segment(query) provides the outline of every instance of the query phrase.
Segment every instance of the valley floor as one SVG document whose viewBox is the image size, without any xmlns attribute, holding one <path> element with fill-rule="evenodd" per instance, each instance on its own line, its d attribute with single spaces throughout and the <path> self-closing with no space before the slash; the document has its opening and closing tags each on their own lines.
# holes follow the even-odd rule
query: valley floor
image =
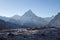
<svg viewBox="0 0 60 40">
<path fill-rule="evenodd" d="M 26 28 L 14 29 L 1 30 L 0 31 L 0 40 L 2 39 L 3 40 L 60 40 L 60 28 L 56 28 L 52 27 L 54 28 Z"/>
</svg>

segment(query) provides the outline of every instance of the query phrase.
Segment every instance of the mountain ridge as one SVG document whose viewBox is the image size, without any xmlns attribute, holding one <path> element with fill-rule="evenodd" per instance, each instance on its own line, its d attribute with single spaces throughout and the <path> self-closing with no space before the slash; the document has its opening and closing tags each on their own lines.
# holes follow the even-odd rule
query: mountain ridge
<svg viewBox="0 0 60 40">
<path fill-rule="evenodd" d="M 50 22 L 48 25 L 49 26 L 54 26 L 57 27 L 55 26 L 59 27 L 60 25 L 60 13 L 58 13 Z"/>
<path fill-rule="evenodd" d="M 32 11 L 33 10 L 29 10 L 26 12 L 25 13 L 23 16 L 15 15 L 11 17 L 5 19 L 5 17 L 0 17 L 0 19 L 2 19 L 6 21 L 7 19 L 7 22 L 20 25 L 22 27 L 41 27 L 47 25 L 49 22 L 48 21 L 41 17 L 36 16 Z M 50 19 L 49 18 L 49 20 L 50 20 Z"/>
</svg>

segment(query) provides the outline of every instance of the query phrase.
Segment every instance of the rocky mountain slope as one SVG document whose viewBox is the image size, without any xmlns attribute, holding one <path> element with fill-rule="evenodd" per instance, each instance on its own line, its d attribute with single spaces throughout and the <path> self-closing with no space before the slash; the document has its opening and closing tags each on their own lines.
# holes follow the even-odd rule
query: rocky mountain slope
<svg viewBox="0 0 60 40">
<path fill-rule="evenodd" d="M 59 13 L 50 21 L 51 22 L 47 25 L 50 26 L 60 27 L 60 13 Z"/>
</svg>

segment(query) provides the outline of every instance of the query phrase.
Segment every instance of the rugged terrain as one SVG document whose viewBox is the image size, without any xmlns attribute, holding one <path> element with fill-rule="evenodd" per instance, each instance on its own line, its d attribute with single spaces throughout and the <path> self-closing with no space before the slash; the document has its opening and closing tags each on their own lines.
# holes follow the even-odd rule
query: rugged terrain
<svg viewBox="0 0 60 40">
<path fill-rule="evenodd" d="M 43 27 L 41 28 L 26 28 L 14 29 L 1 30 L 0 33 L 0 39 L 5 37 L 7 40 L 60 40 L 60 28 L 53 27 L 47 28 L 49 27 Z"/>
</svg>

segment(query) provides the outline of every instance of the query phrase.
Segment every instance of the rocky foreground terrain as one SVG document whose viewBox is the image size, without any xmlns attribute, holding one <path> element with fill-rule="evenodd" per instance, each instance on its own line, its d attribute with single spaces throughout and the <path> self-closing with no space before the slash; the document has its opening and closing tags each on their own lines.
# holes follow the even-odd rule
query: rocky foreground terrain
<svg viewBox="0 0 60 40">
<path fill-rule="evenodd" d="M 53 27 L 47 28 L 48 27 L 44 27 L 42 28 L 26 28 L 14 29 L 1 30 L 0 31 L 0 40 L 60 40 L 60 28 Z"/>
</svg>

